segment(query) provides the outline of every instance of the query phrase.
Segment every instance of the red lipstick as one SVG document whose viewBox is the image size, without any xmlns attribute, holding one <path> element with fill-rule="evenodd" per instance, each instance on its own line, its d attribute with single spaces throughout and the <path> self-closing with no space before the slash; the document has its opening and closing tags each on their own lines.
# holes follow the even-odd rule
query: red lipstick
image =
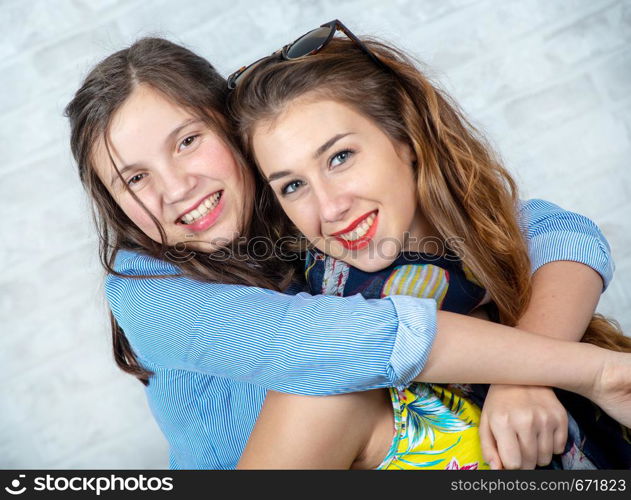
<svg viewBox="0 0 631 500">
<path fill-rule="evenodd" d="M 378 211 L 372 211 L 361 216 L 352 222 L 349 226 L 342 230 L 331 234 L 343 247 L 349 250 L 360 250 L 366 247 L 374 236 L 376 232 L 378 223 Z M 352 241 L 346 240 L 338 236 L 340 236 L 353 230 L 373 214 L 376 214 L 371 226 L 364 236 Z"/>
</svg>

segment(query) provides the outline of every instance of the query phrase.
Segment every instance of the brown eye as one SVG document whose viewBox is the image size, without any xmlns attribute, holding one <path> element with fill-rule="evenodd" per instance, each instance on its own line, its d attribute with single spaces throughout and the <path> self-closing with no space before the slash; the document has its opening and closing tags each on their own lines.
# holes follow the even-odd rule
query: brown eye
<svg viewBox="0 0 631 500">
<path fill-rule="evenodd" d="M 142 173 L 143 174 L 137 174 L 130 178 L 127 182 L 128 185 L 131 186 L 136 184 L 142 180 L 146 174 Z"/>
<path fill-rule="evenodd" d="M 180 144 L 179 150 L 184 149 L 185 149 L 191 146 L 194 142 L 198 136 L 199 135 L 193 135 L 184 139 Z"/>
</svg>

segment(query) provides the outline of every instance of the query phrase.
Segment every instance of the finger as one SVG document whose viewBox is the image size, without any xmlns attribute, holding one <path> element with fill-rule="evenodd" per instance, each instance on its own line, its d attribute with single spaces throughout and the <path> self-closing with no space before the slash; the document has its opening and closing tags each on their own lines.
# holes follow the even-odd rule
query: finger
<svg viewBox="0 0 631 500">
<path fill-rule="evenodd" d="M 554 454 L 562 454 L 565 450 L 568 438 L 568 425 L 567 414 L 566 412 L 564 421 L 559 424 L 555 429 L 553 435 L 553 450 Z"/>
<path fill-rule="evenodd" d="M 502 468 L 502 464 L 497 449 L 496 442 L 485 418 L 480 420 L 479 433 L 481 449 L 484 459 L 494 471 Z"/>
<path fill-rule="evenodd" d="M 496 426 L 493 430 L 499 457 L 505 469 L 519 469 L 522 464 L 522 457 L 521 446 L 517 436 L 511 428 L 504 426 Z"/>
<path fill-rule="evenodd" d="M 538 443 L 539 445 L 537 434 L 530 427 L 525 430 L 522 430 L 517 436 L 519 441 L 521 456 L 521 464 L 520 468 L 526 470 L 530 470 L 534 469 L 537 463 L 538 453 Z M 550 443 L 552 439 L 551 434 L 549 437 Z"/>
<path fill-rule="evenodd" d="M 539 433 L 537 437 L 538 446 L 536 462 L 538 466 L 545 466 L 549 464 L 552 459 L 552 455 L 555 443 L 554 440 L 554 434 L 551 430 L 546 430 Z"/>
<path fill-rule="evenodd" d="M 553 454 L 561 454 L 564 452 L 568 438 L 569 417 L 567 411 L 555 396 L 554 400 L 556 404 L 556 408 L 553 414 L 554 419 L 552 424 L 553 430 Z"/>
</svg>

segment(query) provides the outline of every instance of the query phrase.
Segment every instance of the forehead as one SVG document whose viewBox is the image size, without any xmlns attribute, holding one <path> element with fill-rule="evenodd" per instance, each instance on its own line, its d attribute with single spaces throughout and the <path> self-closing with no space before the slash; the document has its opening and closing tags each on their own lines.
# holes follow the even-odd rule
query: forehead
<svg viewBox="0 0 631 500">
<path fill-rule="evenodd" d="M 265 172 L 282 168 L 295 168 L 304 162 L 314 159 L 314 154 L 319 148 L 333 137 L 340 134 L 352 134 L 352 137 L 366 140 L 375 145 L 385 141 L 390 142 L 389 136 L 372 120 L 355 107 L 337 100 L 319 98 L 307 95 L 288 104 L 280 113 L 270 120 L 263 121 L 255 125 L 252 136 L 252 146 L 259 165 Z"/>
<path fill-rule="evenodd" d="M 252 143 L 257 155 L 263 151 L 280 146 L 287 147 L 294 146 L 306 154 L 312 152 L 306 148 L 310 145 L 320 145 L 323 141 L 340 132 L 358 132 L 377 129 L 376 125 L 352 106 L 335 100 L 306 98 L 299 98 L 287 105 L 280 113 L 270 120 L 262 121 L 255 126 L 252 136 Z"/>
<path fill-rule="evenodd" d="M 132 134 L 147 134 L 153 132 L 158 132 L 169 129 L 176 122 L 193 117 L 192 113 L 185 108 L 173 102 L 161 93 L 146 85 L 138 85 L 113 116 L 108 130 L 109 140 L 115 144 L 125 140 Z"/>
<path fill-rule="evenodd" d="M 143 162 L 162 147 L 170 132 L 183 123 L 197 117 L 187 109 L 173 102 L 161 93 L 146 85 L 138 85 L 120 107 L 113 115 L 109 127 L 105 132 L 105 136 L 98 139 L 94 145 L 92 155 L 94 167 L 99 176 L 107 186 L 114 167 L 108 153 L 109 152 L 119 168 L 124 164 Z"/>
<path fill-rule="evenodd" d="M 270 125 L 274 128 L 283 125 L 287 127 L 298 124 L 314 129 L 326 129 L 331 126 L 352 126 L 371 125 L 371 120 L 367 118 L 357 109 L 351 105 L 340 101 L 329 99 L 322 99 L 306 96 L 306 97 L 298 99 L 289 104 L 283 111 Z"/>
</svg>

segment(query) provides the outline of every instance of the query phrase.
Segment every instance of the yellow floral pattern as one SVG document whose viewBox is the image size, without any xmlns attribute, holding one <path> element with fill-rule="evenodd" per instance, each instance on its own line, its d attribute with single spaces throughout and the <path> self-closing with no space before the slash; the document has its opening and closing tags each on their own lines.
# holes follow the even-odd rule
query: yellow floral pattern
<svg viewBox="0 0 631 500">
<path fill-rule="evenodd" d="M 480 409 L 463 397 L 456 387 L 414 383 L 401 392 L 393 388 L 389 388 L 394 410 L 395 436 L 388 454 L 378 469 L 400 470 L 405 469 L 466 469 L 473 470 L 490 468 L 483 458 L 478 433 L 480 414 Z"/>
</svg>

